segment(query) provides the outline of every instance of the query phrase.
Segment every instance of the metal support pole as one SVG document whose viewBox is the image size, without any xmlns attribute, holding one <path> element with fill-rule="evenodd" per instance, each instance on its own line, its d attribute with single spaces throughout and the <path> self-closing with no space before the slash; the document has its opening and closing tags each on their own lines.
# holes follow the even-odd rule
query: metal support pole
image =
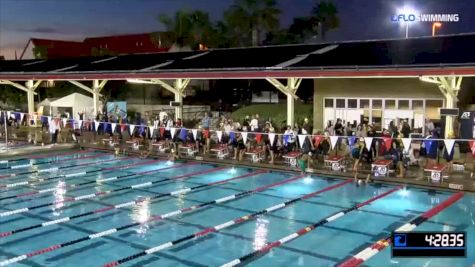
<svg viewBox="0 0 475 267">
<path fill-rule="evenodd" d="M 93 93 L 93 107 L 94 115 L 96 116 L 98 115 L 99 103 L 99 80 L 93 80 L 93 89 L 92 87 Z"/>
<path fill-rule="evenodd" d="M 291 94 L 287 94 L 287 124 L 291 126 L 292 128 L 294 125 L 294 98 Z"/>
<path fill-rule="evenodd" d="M 5 143 L 6 149 L 8 152 L 8 137 L 7 122 L 7 113 L 8 112 L 4 111 L 4 117 L 5 133 Z"/>
</svg>

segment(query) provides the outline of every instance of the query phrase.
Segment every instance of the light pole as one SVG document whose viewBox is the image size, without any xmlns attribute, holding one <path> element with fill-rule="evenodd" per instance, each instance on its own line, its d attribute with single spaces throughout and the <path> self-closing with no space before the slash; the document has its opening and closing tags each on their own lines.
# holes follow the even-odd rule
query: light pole
<svg viewBox="0 0 475 267">
<path fill-rule="evenodd" d="M 409 22 L 404 23 L 406 24 L 405 35 L 406 40 L 408 38 L 409 28 Z"/>
<path fill-rule="evenodd" d="M 442 25 L 442 23 L 438 22 L 434 22 L 432 26 L 432 36 L 435 36 L 435 32 L 436 28 L 440 28 Z"/>
</svg>

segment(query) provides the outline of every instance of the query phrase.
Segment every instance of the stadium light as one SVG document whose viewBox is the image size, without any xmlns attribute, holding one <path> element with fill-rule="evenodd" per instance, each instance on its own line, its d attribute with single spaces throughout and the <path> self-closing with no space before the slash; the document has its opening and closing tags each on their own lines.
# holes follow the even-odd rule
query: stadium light
<svg viewBox="0 0 475 267">
<path fill-rule="evenodd" d="M 438 22 L 434 22 L 432 26 L 432 36 L 435 36 L 435 32 L 436 28 L 440 28 L 442 25 L 442 23 Z"/>
<path fill-rule="evenodd" d="M 409 25 L 411 22 L 415 22 L 416 17 L 415 17 L 418 13 L 414 8 L 406 6 L 397 10 L 399 15 L 404 15 L 404 19 L 405 18 L 403 22 L 404 23 L 406 28 L 405 31 L 405 37 L 408 38 L 409 34 Z"/>
</svg>

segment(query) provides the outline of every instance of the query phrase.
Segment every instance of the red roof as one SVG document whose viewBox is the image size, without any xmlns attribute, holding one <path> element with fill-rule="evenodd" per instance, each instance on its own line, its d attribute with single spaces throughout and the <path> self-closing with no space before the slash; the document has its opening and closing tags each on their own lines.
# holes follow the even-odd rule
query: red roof
<svg viewBox="0 0 475 267">
<path fill-rule="evenodd" d="M 93 37 L 87 38 L 82 42 L 55 40 L 33 38 L 30 40 L 34 45 L 36 47 L 46 47 L 47 51 L 47 56 L 49 59 L 64 58 L 68 58 L 84 56 L 98 55 L 101 50 L 114 54 L 129 54 L 146 53 L 167 52 L 171 46 L 169 39 L 166 33 L 145 33 L 143 34 L 137 34 L 101 37 Z"/>
</svg>

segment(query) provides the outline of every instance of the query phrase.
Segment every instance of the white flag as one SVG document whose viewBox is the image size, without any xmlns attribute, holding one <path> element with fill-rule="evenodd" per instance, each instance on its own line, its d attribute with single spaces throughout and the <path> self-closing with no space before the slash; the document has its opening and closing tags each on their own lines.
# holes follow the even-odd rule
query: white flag
<svg viewBox="0 0 475 267">
<path fill-rule="evenodd" d="M 216 131 L 219 143 L 220 141 L 221 143 L 221 140 L 223 132 L 221 131 Z"/>
<path fill-rule="evenodd" d="M 448 155 L 451 155 L 455 142 L 455 140 L 453 139 L 444 139 L 444 142 L 446 149 Z"/>
<path fill-rule="evenodd" d="M 9 119 L 11 114 L 11 112 L 9 111 L 7 111 L 7 119 Z"/>
<path fill-rule="evenodd" d="M 301 149 L 302 148 L 305 141 L 306 135 L 298 135 L 298 138 Z"/>
<path fill-rule="evenodd" d="M 94 121 L 94 130 L 97 131 L 99 126 L 99 122 L 95 120 Z"/>
<path fill-rule="evenodd" d="M 330 136 L 331 146 L 332 150 L 334 149 L 338 140 L 339 136 Z"/>
<path fill-rule="evenodd" d="M 373 137 L 364 137 L 365 144 L 367 149 L 370 150 L 373 139 Z"/>
<path fill-rule="evenodd" d="M 274 133 L 269 133 L 268 135 L 271 147 L 273 144 L 275 139 L 275 135 L 277 134 Z"/>
<path fill-rule="evenodd" d="M 241 136 L 242 134 L 244 144 L 246 144 L 247 140 L 248 132 L 241 132 Z"/>
<path fill-rule="evenodd" d="M 173 139 L 175 135 L 176 129 L 177 128 L 171 127 L 170 130 L 172 140 Z"/>
<path fill-rule="evenodd" d="M 129 125 L 130 129 L 130 135 L 133 135 L 134 130 L 136 126 L 132 124 Z"/>
<path fill-rule="evenodd" d="M 117 123 L 111 123 L 111 130 L 113 134 L 115 131 L 115 130 Z"/>
<path fill-rule="evenodd" d="M 25 114 L 24 113 L 20 113 L 21 120 L 20 121 L 22 122 Z"/>
<path fill-rule="evenodd" d="M 67 119 L 65 118 L 62 119 L 63 125 L 63 127 L 66 127 L 67 123 Z"/>
<path fill-rule="evenodd" d="M 196 129 L 192 129 L 192 132 L 194 140 L 196 141 L 197 137 L 197 134 L 198 130 Z"/>
<path fill-rule="evenodd" d="M 149 126 L 150 132 L 150 136 L 153 136 L 153 134 L 155 130 L 155 126 Z"/>
<path fill-rule="evenodd" d="M 48 119 L 48 123 L 49 125 L 52 119 L 49 115 L 47 118 Z"/>
<path fill-rule="evenodd" d="M 78 126 L 80 130 L 82 127 L 83 120 L 78 120 Z"/>
<path fill-rule="evenodd" d="M 404 151 L 407 153 L 409 153 L 409 151 L 411 144 L 411 138 L 402 138 L 403 145 L 404 147 Z"/>
</svg>

